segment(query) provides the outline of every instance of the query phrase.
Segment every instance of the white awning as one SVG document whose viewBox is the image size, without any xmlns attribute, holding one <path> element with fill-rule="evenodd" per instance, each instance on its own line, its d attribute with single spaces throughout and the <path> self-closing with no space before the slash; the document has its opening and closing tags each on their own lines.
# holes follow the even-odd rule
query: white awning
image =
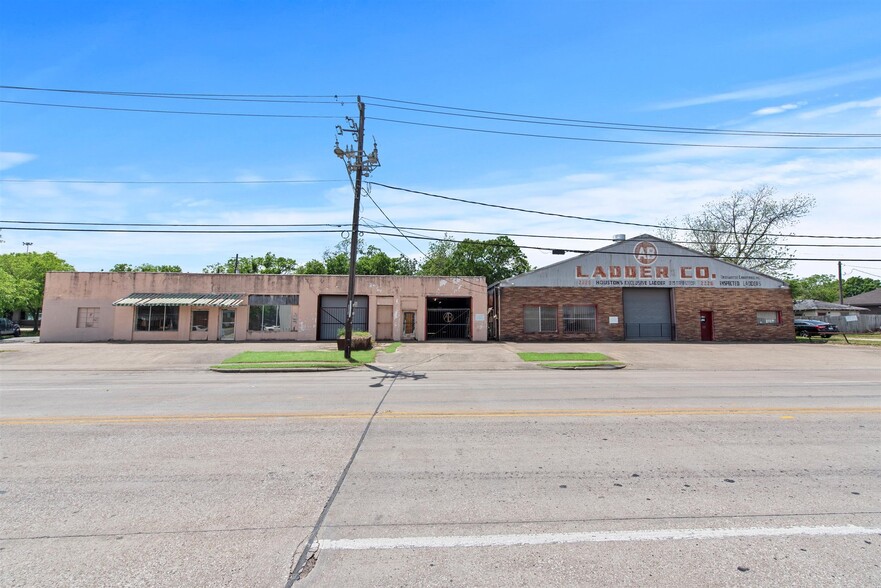
<svg viewBox="0 0 881 588">
<path fill-rule="evenodd" d="M 243 304 L 243 294 L 227 293 L 133 293 L 112 303 L 116 306 L 202 306 L 225 307 L 235 307 Z"/>
</svg>

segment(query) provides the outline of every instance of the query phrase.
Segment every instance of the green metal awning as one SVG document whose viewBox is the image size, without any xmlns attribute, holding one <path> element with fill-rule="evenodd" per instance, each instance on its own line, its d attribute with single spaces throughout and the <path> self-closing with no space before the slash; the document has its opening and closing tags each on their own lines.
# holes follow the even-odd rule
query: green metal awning
<svg viewBox="0 0 881 588">
<path fill-rule="evenodd" d="M 114 302 L 112 306 L 201 306 L 224 307 L 236 307 L 243 303 L 243 294 L 225 293 L 133 293 Z"/>
</svg>

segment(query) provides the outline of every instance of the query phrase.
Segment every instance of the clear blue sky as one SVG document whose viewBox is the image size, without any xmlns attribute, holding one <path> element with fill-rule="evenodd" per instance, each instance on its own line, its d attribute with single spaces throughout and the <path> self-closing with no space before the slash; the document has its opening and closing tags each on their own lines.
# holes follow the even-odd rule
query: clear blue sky
<svg viewBox="0 0 881 588">
<path fill-rule="evenodd" d="M 382 166 L 371 175 L 376 182 L 470 200 L 624 222 L 655 224 L 663 219 L 697 212 L 703 203 L 766 182 L 782 195 L 811 194 L 818 200 L 814 212 L 791 230 L 798 235 L 881 236 L 881 139 L 680 134 L 529 124 L 387 108 L 406 105 L 381 99 L 545 117 L 646 125 L 809 133 L 881 133 L 881 3 L 837 1 L 697 2 L 52 2 L 4 0 L 0 8 L 0 85 L 41 88 L 185 94 L 348 96 L 311 103 L 186 100 L 1 89 L 1 100 L 96 107 L 248 114 L 305 115 L 327 118 L 237 117 L 78 109 L 0 102 L 0 177 L 9 180 L 94 180 L 120 182 L 310 180 L 297 183 L 181 184 L 0 182 L 1 252 L 49 249 L 84 271 L 107 269 L 117 263 L 176 264 L 191 272 L 234 256 L 273 252 L 305 263 L 339 241 L 340 233 L 280 234 L 141 234 L 15 230 L 13 221 L 112 223 L 278 224 L 351 223 L 352 193 L 342 162 L 334 156 L 335 126 L 358 114 L 351 95 L 367 96 L 367 136 L 377 138 Z M 371 194 L 383 211 L 399 226 L 431 228 L 466 238 L 465 230 L 599 238 L 653 231 L 636 227 L 539 216 L 461 204 L 375 186 Z M 745 149 L 634 144 L 532 137 L 436 128 L 425 124 L 614 141 L 766 146 L 874 147 L 862 150 Z M 797 247 L 798 257 L 881 259 L 881 248 Z M 516 237 L 520 245 L 592 250 L 608 242 Z M 366 240 L 391 254 L 421 255 L 415 246 L 401 238 L 366 235 Z M 845 262 L 845 275 L 881 276 L 881 261 Z M 837 263 L 802 261 L 795 266 L 797 275 L 836 272 Z M 881 241 L 792 238 L 791 243 L 881 245 Z M 361 210 L 366 224 L 388 222 L 368 199 Z M 546 252 L 526 250 L 534 266 L 560 260 Z M 412 240 L 424 252 L 431 242 Z"/>
</svg>

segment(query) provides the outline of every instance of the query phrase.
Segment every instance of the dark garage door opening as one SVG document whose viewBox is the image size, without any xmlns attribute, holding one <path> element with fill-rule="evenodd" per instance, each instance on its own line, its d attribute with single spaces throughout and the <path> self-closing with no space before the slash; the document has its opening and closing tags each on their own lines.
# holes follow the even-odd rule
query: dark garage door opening
<svg viewBox="0 0 881 588">
<path fill-rule="evenodd" d="M 471 298 L 427 298 L 426 335 L 427 340 L 446 339 L 469 339 L 471 335 Z"/>
</svg>

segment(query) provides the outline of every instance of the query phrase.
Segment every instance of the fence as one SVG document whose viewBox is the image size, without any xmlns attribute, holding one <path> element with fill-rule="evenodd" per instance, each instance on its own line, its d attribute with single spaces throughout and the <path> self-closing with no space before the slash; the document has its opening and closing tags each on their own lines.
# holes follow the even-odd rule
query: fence
<svg viewBox="0 0 881 588">
<path fill-rule="evenodd" d="M 836 325 L 843 333 L 864 333 L 877 331 L 881 330 L 881 315 L 875 314 L 860 314 L 855 316 L 857 320 L 853 321 L 845 320 L 850 317 L 840 316 L 806 317 L 821 320 Z"/>
</svg>

